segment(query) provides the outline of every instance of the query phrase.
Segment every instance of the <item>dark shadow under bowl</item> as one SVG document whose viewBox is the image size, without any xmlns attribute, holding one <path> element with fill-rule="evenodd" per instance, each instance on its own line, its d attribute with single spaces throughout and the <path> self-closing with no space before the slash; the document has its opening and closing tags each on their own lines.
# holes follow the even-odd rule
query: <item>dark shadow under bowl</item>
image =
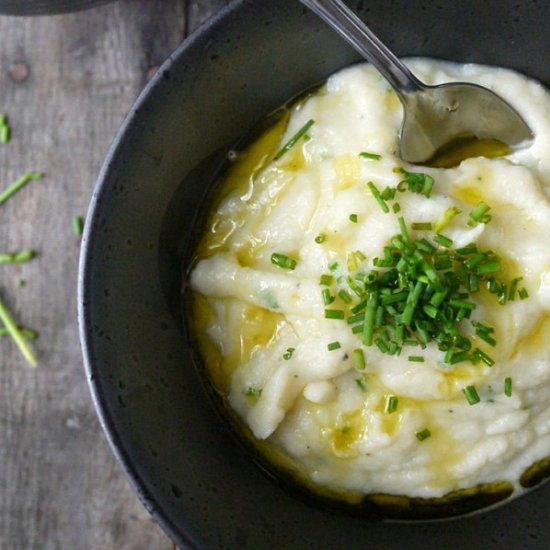
<svg viewBox="0 0 550 550">
<path fill-rule="evenodd" d="M 538 548 L 549 535 L 550 485 L 491 512 L 444 523 L 391 524 L 358 519 L 318 508 L 294 497 L 258 469 L 228 431 L 210 403 L 193 362 L 193 353 L 181 325 L 180 307 L 181 261 L 189 262 L 189 247 L 196 237 L 195 221 L 223 152 L 260 119 L 294 95 L 359 59 L 327 27 L 293 0 L 239 0 L 230 5 L 175 52 L 139 98 L 118 135 L 103 168 L 91 204 L 83 242 L 79 289 L 79 317 L 86 370 L 99 416 L 114 451 L 147 508 L 177 544 L 203 548 L 358 548 L 367 545 L 377 548 L 462 548 L 467 540 L 481 547 Z M 546 31 L 549 7 L 546 3 L 454 1 L 418 2 L 373 0 L 353 3 L 373 28 L 399 55 L 416 55 L 508 66 L 550 84 L 550 66 L 541 54 L 550 48 L 550 36 Z"/>
</svg>

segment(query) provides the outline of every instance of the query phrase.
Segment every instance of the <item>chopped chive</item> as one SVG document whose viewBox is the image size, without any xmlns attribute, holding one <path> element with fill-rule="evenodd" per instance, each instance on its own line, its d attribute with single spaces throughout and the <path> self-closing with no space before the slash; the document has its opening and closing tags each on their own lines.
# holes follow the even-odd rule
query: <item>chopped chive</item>
<svg viewBox="0 0 550 550">
<path fill-rule="evenodd" d="M 423 239 L 416 241 L 415 240 L 415 244 L 418 249 L 428 253 L 432 254 L 437 250 L 427 239 L 423 238 Z"/>
<path fill-rule="evenodd" d="M 39 180 L 43 178 L 44 174 L 40 172 L 27 172 L 17 180 L 8 186 L 0 195 L 0 205 L 3 204 L 23 187 L 31 181 Z"/>
<path fill-rule="evenodd" d="M 449 301 L 449 305 L 453 307 L 467 309 L 472 310 L 476 308 L 476 304 L 471 302 L 467 302 L 463 300 L 456 299 L 452 299 Z"/>
<path fill-rule="evenodd" d="M 0 263 L 23 263 L 28 261 L 32 259 L 36 256 L 36 252 L 33 250 L 24 250 L 14 253 L 0 253 Z"/>
<path fill-rule="evenodd" d="M 471 385 L 466 387 L 462 390 L 467 400 L 470 405 L 474 405 L 480 402 L 480 399 L 476 389 L 475 386 Z"/>
<path fill-rule="evenodd" d="M 10 127 L 6 124 L 4 124 L 0 126 L 0 143 L 5 144 L 6 144 L 10 141 L 11 133 Z"/>
<path fill-rule="evenodd" d="M 84 227 L 83 218 L 80 216 L 74 216 L 72 222 L 73 230 L 76 236 L 82 236 L 83 232 L 83 225 Z"/>
<path fill-rule="evenodd" d="M 341 348 L 341 345 L 339 341 L 334 341 L 336 342 L 329 343 L 327 347 L 328 349 L 328 351 L 333 351 Z"/>
<path fill-rule="evenodd" d="M 364 353 L 362 349 L 354 349 L 353 352 L 356 368 L 359 370 L 364 370 L 366 365 L 365 360 Z"/>
<path fill-rule="evenodd" d="M 326 274 L 322 274 L 320 278 L 320 285 L 328 286 L 332 285 L 334 281 L 334 277 L 332 275 Z"/>
<path fill-rule="evenodd" d="M 359 153 L 359 155 L 361 158 L 371 160 L 379 160 L 383 157 L 380 155 L 375 153 L 369 152 L 363 152 Z"/>
<path fill-rule="evenodd" d="M 344 290 L 340 290 L 338 293 L 338 295 L 342 301 L 344 301 L 345 304 L 349 304 L 352 302 L 352 298 L 348 292 Z"/>
<path fill-rule="evenodd" d="M 294 136 L 289 139 L 289 140 L 274 157 L 275 162 L 282 157 L 305 135 L 314 123 L 314 120 L 310 119 Z"/>
<path fill-rule="evenodd" d="M 283 355 L 283 359 L 286 360 L 290 360 L 295 350 L 295 348 L 291 347 L 289 347 Z"/>
<path fill-rule="evenodd" d="M 401 236 L 403 237 L 403 241 L 408 245 L 410 246 L 410 239 L 409 235 L 404 218 L 402 216 L 398 218 L 399 228 L 400 226 Z"/>
<path fill-rule="evenodd" d="M 399 203 L 394 203 L 392 207 L 393 212 L 395 213 L 399 213 L 401 209 Z"/>
<path fill-rule="evenodd" d="M 432 228 L 432 223 L 430 222 L 416 222 L 411 224 L 411 228 L 414 230 L 431 230 Z"/>
<path fill-rule="evenodd" d="M 329 305 L 334 302 L 335 298 L 331 295 L 330 289 L 326 288 L 324 289 L 323 289 L 321 295 L 322 293 L 323 302 L 325 305 Z"/>
<path fill-rule="evenodd" d="M 326 235 L 323 233 L 321 233 L 314 238 L 316 239 L 314 239 L 317 244 L 321 244 L 321 243 L 325 242 L 326 239 Z"/>
<path fill-rule="evenodd" d="M 350 214 L 349 218 L 350 222 L 355 223 L 359 222 L 358 221 L 358 217 L 357 214 Z"/>
<path fill-rule="evenodd" d="M 510 377 L 506 377 L 504 383 L 504 392 L 507 397 L 511 397 L 512 393 L 512 380 Z"/>
<path fill-rule="evenodd" d="M 434 241 L 442 246 L 446 248 L 450 248 L 453 244 L 453 240 L 443 235 L 438 233 L 433 238 Z"/>
<path fill-rule="evenodd" d="M 271 256 L 271 263 L 280 267 L 284 269 L 293 270 L 297 267 L 297 261 L 283 254 L 279 253 L 273 253 Z"/>
<path fill-rule="evenodd" d="M 528 291 L 524 287 L 518 291 L 518 294 L 521 300 L 526 299 L 528 296 Z"/>
<path fill-rule="evenodd" d="M 493 359 L 487 354 L 478 348 L 476 348 L 473 353 L 474 360 L 478 360 L 478 359 L 484 362 L 488 367 L 492 367 L 495 363 L 494 359 Z"/>
<path fill-rule="evenodd" d="M 364 321 L 364 314 L 357 314 L 349 317 L 348 317 L 347 322 L 349 325 Z"/>
<path fill-rule="evenodd" d="M 384 201 L 393 200 L 395 197 L 396 192 L 396 188 L 394 188 L 387 186 L 381 193 L 381 197 Z"/>
<path fill-rule="evenodd" d="M 344 319 L 345 315 L 344 311 L 343 310 L 333 309 L 325 309 L 325 318 L 328 319 Z"/>
<path fill-rule="evenodd" d="M 369 180 L 368 184 L 367 184 L 373 196 L 380 206 L 384 213 L 389 213 L 389 208 L 386 202 L 383 200 L 379 191 L 371 180 L 370 182 Z"/>
<path fill-rule="evenodd" d="M 252 397 L 258 400 L 262 393 L 262 389 L 249 386 L 245 392 L 246 396 Z"/>
<path fill-rule="evenodd" d="M 453 206 L 448 208 L 441 216 L 435 224 L 434 229 L 438 234 L 440 232 L 447 227 L 454 218 L 462 212 L 458 208 Z"/>
<path fill-rule="evenodd" d="M 386 413 L 392 413 L 396 411 L 398 406 L 398 398 L 393 395 L 389 395 L 386 401 L 385 410 Z"/>
<path fill-rule="evenodd" d="M 519 282 L 521 282 L 523 278 L 522 277 L 518 277 L 518 278 L 513 279 L 510 285 L 510 289 L 508 297 L 508 300 L 512 301 L 515 300 L 515 296 Z"/>
<path fill-rule="evenodd" d="M 427 428 L 424 429 L 416 432 L 415 433 L 416 438 L 420 441 L 423 441 L 431 436 L 431 433 L 429 429 Z"/>
<path fill-rule="evenodd" d="M 34 367 L 38 364 L 36 358 L 32 350 L 26 341 L 24 335 L 18 327 L 2 300 L 0 298 L 0 320 L 18 347 L 21 353 L 30 366 Z"/>
<path fill-rule="evenodd" d="M 364 325 L 360 324 L 352 327 L 352 334 L 362 334 L 363 332 L 363 326 Z"/>
<path fill-rule="evenodd" d="M 367 302 L 363 332 L 363 344 L 367 346 L 371 346 L 373 341 L 375 317 L 378 304 L 378 292 L 376 291 L 372 293 Z"/>
<path fill-rule="evenodd" d="M 339 269 L 339 265 L 337 261 L 330 262 L 328 266 L 330 271 L 333 272 L 337 271 Z"/>
<path fill-rule="evenodd" d="M 423 356 L 408 356 L 408 361 L 413 362 L 424 362 L 425 360 Z"/>
<path fill-rule="evenodd" d="M 365 381 L 363 378 L 359 378 L 354 380 L 359 389 L 363 392 L 367 392 L 367 386 Z"/>
<path fill-rule="evenodd" d="M 480 201 L 477 205 L 469 214 L 469 216 L 473 222 L 479 223 L 479 222 L 483 223 L 487 223 L 487 221 L 490 221 L 490 216 L 487 220 L 487 213 L 491 208 L 484 201 Z"/>
<path fill-rule="evenodd" d="M 476 270 L 478 274 L 485 274 L 498 272 L 502 270 L 502 266 L 499 260 L 491 260 L 479 264 Z"/>
</svg>

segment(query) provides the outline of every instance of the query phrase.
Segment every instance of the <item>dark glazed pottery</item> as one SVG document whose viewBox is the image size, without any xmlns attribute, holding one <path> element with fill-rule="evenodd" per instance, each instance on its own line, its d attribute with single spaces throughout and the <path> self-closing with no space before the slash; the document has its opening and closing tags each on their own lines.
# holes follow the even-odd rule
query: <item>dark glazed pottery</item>
<svg viewBox="0 0 550 550">
<path fill-rule="evenodd" d="M 118 135 L 103 168 L 91 204 L 83 243 L 79 290 L 79 316 L 86 369 L 99 415 L 114 451 L 144 503 L 164 529 L 179 545 L 201 548 L 396 548 L 462 548 L 467 540 L 482 548 L 539 548 L 550 535 L 550 484 L 488 513 L 441 523 L 383 523 L 349 517 L 312 506 L 284 490 L 257 468 L 227 430 L 209 402 L 198 375 L 179 312 L 180 264 L 189 262 L 197 216 L 223 151 L 267 113 L 338 69 L 358 60 L 354 53 L 322 23 L 293 0 L 236 0 L 176 51 L 141 95 Z M 550 3 L 486 0 L 420 2 L 371 0 L 350 3 L 399 55 L 425 55 L 445 59 L 504 65 L 550 84 L 550 67 L 542 54 L 550 49 L 550 35 L 546 32 Z"/>
<path fill-rule="evenodd" d="M 0 0 L 0 14 L 11 15 L 42 15 L 55 14 L 80 10 L 89 8 L 113 1 L 114 0 Z"/>
</svg>

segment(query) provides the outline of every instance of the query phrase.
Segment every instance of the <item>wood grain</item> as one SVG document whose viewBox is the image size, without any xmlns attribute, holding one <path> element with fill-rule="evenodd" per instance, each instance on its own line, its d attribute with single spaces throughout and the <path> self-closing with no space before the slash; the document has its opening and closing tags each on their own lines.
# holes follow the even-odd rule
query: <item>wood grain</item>
<svg viewBox="0 0 550 550">
<path fill-rule="evenodd" d="M 76 322 L 76 286 L 79 240 L 73 233 L 71 223 L 74 215 L 84 215 L 98 171 L 114 134 L 146 80 L 184 35 L 228 1 L 140 0 L 122 0 L 86 12 L 52 17 L 22 18 L 0 17 L 0 112 L 8 113 L 14 134 L 11 143 L 0 146 L 0 189 L 27 170 L 42 170 L 48 175 L 44 180 L 31 183 L 0 208 L 0 252 L 34 247 L 39 257 L 25 265 L 0 265 L 0 295 L 20 323 L 39 330 L 41 336 L 35 345 L 40 367 L 33 371 L 23 361 L 10 339 L 0 340 L 0 549 L 173 549 L 173 545 L 149 517 L 133 493 L 110 450 L 96 418 L 83 371 Z M 17 287 L 21 278 L 27 282 L 23 288 Z"/>
</svg>

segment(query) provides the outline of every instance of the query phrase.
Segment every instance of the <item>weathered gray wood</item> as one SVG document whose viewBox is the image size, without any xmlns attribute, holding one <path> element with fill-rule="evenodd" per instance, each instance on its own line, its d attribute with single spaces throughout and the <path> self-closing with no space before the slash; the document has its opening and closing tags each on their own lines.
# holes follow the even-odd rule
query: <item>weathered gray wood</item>
<svg viewBox="0 0 550 550">
<path fill-rule="evenodd" d="M 8 113 L 13 130 L 12 143 L 0 146 L 0 188 L 27 170 L 43 170 L 47 177 L 26 187 L 0 209 L 0 251 L 35 248 L 40 256 L 27 264 L 15 266 L 0 265 L 0 294 L 20 322 L 41 332 L 35 347 L 40 367 L 31 371 L 8 338 L 0 340 L 0 549 L 173 549 L 173 543 L 155 526 L 131 490 L 112 454 L 95 416 L 82 367 L 76 323 L 76 285 L 79 239 L 72 233 L 72 216 L 85 213 L 97 173 L 116 129 L 153 68 L 159 65 L 186 33 L 227 1 L 141 0 L 122 0 L 93 10 L 69 15 L 23 19 L 0 17 L 0 112 Z M 28 281 L 24 289 L 16 286 L 20 278 Z"/>
</svg>

